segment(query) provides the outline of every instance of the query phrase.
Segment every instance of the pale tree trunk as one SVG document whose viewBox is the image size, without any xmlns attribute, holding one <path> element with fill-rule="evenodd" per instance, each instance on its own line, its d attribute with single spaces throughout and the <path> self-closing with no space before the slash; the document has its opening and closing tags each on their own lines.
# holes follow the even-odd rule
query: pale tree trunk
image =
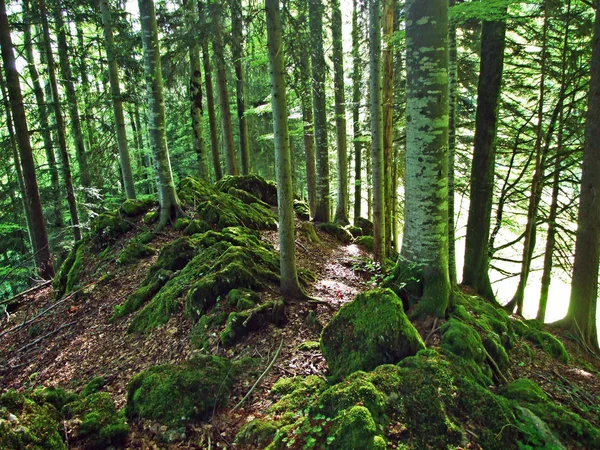
<svg viewBox="0 0 600 450">
<path fill-rule="evenodd" d="M 457 58 L 456 25 L 452 23 L 449 26 L 449 66 L 448 70 L 449 92 L 449 116 L 448 149 L 448 256 L 449 276 L 451 287 L 451 299 L 452 307 L 454 298 L 452 294 L 458 283 L 457 278 L 455 240 L 455 204 L 454 200 L 455 188 L 455 161 L 456 139 L 456 109 L 457 87 Z M 456 0 L 449 0 L 449 7 L 454 6 Z"/>
<path fill-rule="evenodd" d="M 394 89 L 393 76 L 394 72 L 393 63 L 393 55 L 391 39 L 393 34 L 394 20 L 394 6 L 395 0 L 384 0 L 383 11 L 383 40 L 385 45 L 382 52 L 383 59 L 382 64 L 382 100 L 383 134 L 383 156 L 384 178 L 384 228 L 383 251 L 384 256 L 388 256 L 391 253 L 393 220 L 392 170 L 393 166 L 393 105 Z"/>
<path fill-rule="evenodd" d="M 352 94 L 353 140 L 355 173 L 354 180 L 354 221 L 361 217 L 362 201 L 362 161 L 361 154 L 363 147 L 361 140 L 360 117 L 361 92 L 360 88 L 362 71 L 361 68 L 362 61 L 361 61 L 359 45 L 358 9 L 357 0 L 353 0 L 352 25 L 352 52 L 353 62 L 352 85 Z"/>
<path fill-rule="evenodd" d="M 462 283 L 473 288 L 476 293 L 492 300 L 495 299 L 489 277 L 489 238 L 491 219 L 494 182 L 495 156 L 495 145 L 498 111 L 502 81 L 506 23 L 504 19 L 496 21 L 484 21 L 482 28 L 481 51 L 473 158 L 471 170 L 470 195 L 470 203 L 467 226 Z"/>
<path fill-rule="evenodd" d="M 332 6 L 332 31 L 333 53 L 334 88 L 335 108 L 335 114 L 336 122 L 338 187 L 337 196 L 338 197 L 334 219 L 336 223 L 343 225 L 349 225 L 348 214 L 348 177 L 346 115 L 346 102 L 345 97 L 344 74 L 342 22 L 342 18 L 339 0 L 333 0 L 331 4 Z"/>
<path fill-rule="evenodd" d="M 56 76 L 54 59 L 52 51 L 49 27 L 47 18 L 48 16 L 45 0 L 39 0 L 40 14 L 42 25 L 45 56 L 48 68 L 49 84 L 54 112 L 54 118 L 56 125 L 56 134 L 58 139 L 61 170 L 64 183 L 65 183 L 66 193 L 69 209 L 73 234 L 76 241 L 82 239 L 79 218 L 73 184 L 69 158 L 66 141 L 65 131 Z"/>
<path fill-rule="evenodd" d="M 190 79 L 189 84 L 190 106 L 190 110 L 192 129 L 193 145 L 198 161 L 199 175 L 202 180 L 209 180 L 209 177 L 206 154 L 206 147 L 204 138 L 203 125 L 202 84 L 202 76 L 199 52 L 199 46 L 194 42 L 189 48 L 190 68 L 189 73 Z M 199 12 L 193 0 L 186 0 L 185 5 L 185 12 L 188 31 L 192 32 Z"/>
<path fill-rule="evenodd" d="M 138 136 L 139 147 L 141 163 L 143 170 L 142 179 L 143 177 L 145 188 L 145 193 L 150 194 L 154 192 L 155 184 L 150 181 L 148 174 L 149 169 L 152 165 L 150 155 L 148 154 L 146 140 L 143 138 L 148 135 L 143 131 L 139 108 L 139 105 L 136 104 L 134 108 L 134 118 L 135 128 L 135 132 Z"/>
<path fill-rule="evenodd" d="M 541 286 L 540 299 L 536 319 L 543 323 L 545 320 L 549 289 L 551 283 L 551 279 L 557 229 L 558 200 L 560 192 L 560 182 L 564 132 L 564 98 L 566 87 L 566 75 L 567 59 L 569 48 L 569 33 L 571 14 L 571 0 L 567 0 L 567 8 L 561 60 L 561 71 L 560 84 L 561 88 L 559 106 L 559 113 L 557 139 L 552 186 L 552 192 L 550 209 L 548 219 L 548 227 L 543 269 L 541 280 Z"/>
<path fill-rule="evenodd" d="M 28 69 L 32 84 L 39 115 L 39 125 L 41 130 L 46 158 L 49 168 L 50 177 L 54 207 L 52 224 L 58 228 L 62 228 L 64 224 L 62 216 L 62 209 L 60 193 L 60 183 L 56 159 L 52 139 L 50 123 L 48 117 L 48 107 L 40 80 L 39 73 L 35 64 L 33 45 L 33 39 L 31 31 L 31 21 L 33 18 L 31 15 L 29 0 L 24 0 L 23 5 L 23 11 L 25 16 L 30 16 L 25 20 L 24 29 L 24 46 Z"/>
<path fill-rule="evenodd" d="M 298 281 L 296 266 L 293 197 L 291 169 L 291 157 L 288 127 L 288 113 L 286 97 L 285 72 L 285 67 L 283 51 L 281 23 L 279 13 L 279 0 L 265 0 L 267 24 L 267 36 L 270 65 L 270 70 L 275 150 L 277 162 L 276 166 L 279 221 L 279 232 L 281 287 L 281 295 L 286 298 L 303 296 Z"/>
<path fill-rule="evenodd" d="M 311 64 L 315 144 L 316 149 L 317 189 L 317 204 L 315 209 L 314 220 L 318 222 L 330 222 L 330 198 L 327 121 L 326 104 L 325 79 L 326 65 L 323 47 L 323 5 L 321 0 L 309 0 L 309 22 L 311 38 Z"/>
<path fill-rule="evenodd" d="M 211 151 L 215 176 L 216 181 L 220 180 L 223 176 L 220 160 L 219 152 L 218 137 L 214 100 L 214 95 L 212 79 L 212 70 L 209 56 L 208 43 L 204 42 L 202 45 L 202 54 L 205 77 L 205 81 L 209 122 L 211 145 Z"/>
<path fill-rule="evenodd" d="M 63 86 L 66 94 L 68 110 L 76 157 L 79 168 L 80 183 L 85 189 L 85 193 L 84 197 L 89 201 L 90 197 L 89 189 L 91 186 L 90 176 L 82 130 L 77 95 L 75 90 L 74 79 L 72 72 L 71 65 L 68 53 L 68 46 L 66 32 L 66 25 L 63 18 L 61 1 L 57 0 L 54 10 L 54 16 L 57 38 L 57 43 L 59 58 L 59 63 Z"/>
<path fill-rule="evenodd" d="M 315 146 L 312 106 L 308 97 L 301 98 L 301 103 L 303 119 L 303 133 L 305 154 L 306 176 L 308 200 L 311 217 L 314 217 L 316 212 L 317 198 L 316 175 Z"/>
<path fill-rule="evenodd" d="M 147 89 L 148 113 L 148 124 L 150 144 L 152 150 L 154 167 L 157 179 L 160 215 L 156 230 L 162 230 L 169 221 L 184 215 L 174 185 L 166 138 L 165 110 L 158 31 L 153 0 L 138 0 L 141 22 L 142 39 L 144 54 L 144 66 Z"/>
<path fill-rule="evenodd" d="M 570 301 L 566 321 L 571 330 L 581 336 L 585 343 L 598 352 L 598 342 L 596 316 L 598 289 L 598 276 L 600 252 L 600 0 L 595 0 L 596 12 L 592 45 L 591 74 L 589 87 L 582 174 L 578 220 Z"/>
<path fill-rule="evenodd" d="M 16 138 L 19 149 L 23 173 L 24 189 L 27 208 L 31 221 L 30 233 L 32 237 L 35 260 L 39 275 L 44 279 L 51 279 L 54 275 L 51 255 L 48 243 L 48 238 L 39 193 L 31 144 L 29 140 L 29 133 L 23 101 L 10 33 L 8 19 L 4 0 L 0 0 L 0 45 L 9 99 L 16 132 Z"/>
<path fill-rule="evenodd" d="M 231 46 L 236 79 L 236 101 L 239 129 L 239 142 L 242 170 L 242 174 L 247 175 L 250 171 L 250 159 L 248 139 L 248 128 L 247 119 L 245 116 L 245 99 L 244 95 L 245 85 L 245 75 L 243 65 L 243 37 L 242 0 L 230 0 L 232 32 Z"/>
<path fill-rule="evenodd" d="M 385 238 L 385 173 L 383 151 L 383 122 L 382 99 L 381 68 L 381 5 L 379 0 L 369 0 L 369 22 L 370 88 L 371 134 L 371 150 L 372 166 L 373 212 L 374 244 L 373 259 L 382 263 L 386 257 Z"/>
<path fill-rule="evenodd" d="M 104 30 L 105 49 L 107 58 L 110 89 L 113 107 L 113 111 L 118 142 L 120 164 L 124 187 L 127 198 L 135 198 L 136 196 L 127 138 L 123 108 L 123 101 L 120 90 L 119 77 L 117 63 L 114 52 L 115 47 L 112 29 L 111 18 L 111 12 L 108 4 L 108 0 L 99 0 Z"/>
<path fill-rule="evenodd" d="M 449 302 L 450 286 L 448 271 L 448 187 L 447 183 L 448 161 L 447 151 L 448 135 L 448 0 L 408 0 L 406 6 L 407 97 L 405 221 L 401 256 L 398 264 L 412 263 L 420 265 L 424 285 L 423 296 L 418 303 L 415 315 L 431 314 L 443 318 Z M 421 64 L 424 59 L 429 64 Z"/>
<path fill-rule="evenodd" d="M 83 98 L 83 106 L 85 113 L 83 116 L 86 130 L 87 146 L 87 151 L 90 155 L 96 148 L 96 141 L 93 124 L 94 122 L 94 109 L 90 104 L 90 85 L 87 62 L 87 53 L 82 52 L 79 59 L 79 66 L 81 78 L 81 83 Z M 81 23 L 77 21 L 76 26 L 79 49 L 83 49 L 85 44 L 84 39 L 84 34 Z M 92 185 L 98 185 L 98 179 L 94 180 L 93 174 L 91 174 L 92 181 Z"/>
</svg>

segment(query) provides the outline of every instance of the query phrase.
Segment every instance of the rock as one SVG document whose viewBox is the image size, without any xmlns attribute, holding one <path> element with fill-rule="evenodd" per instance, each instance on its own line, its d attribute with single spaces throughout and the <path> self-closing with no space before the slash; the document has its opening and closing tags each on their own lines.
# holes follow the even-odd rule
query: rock
<svg viewBox="0 0 600 450">
<path fill-rule="evenodd" d="M 277 206 L 277 189 L 276 184 L 257 175 L 244 175 L 240 176 L 225 176 L 215 184 L 215 187 L 222 192 L 228 192 L 230 188 L 233 188 L 245 191 L 251 194 L 255 197 L 272 206 Z"/>
<path fill-rule="evenodd" d="M 365 236 L 373 236 L 373 223 L 367 219 L 360 217 L 355 219 L 355 225 L 360 228 L 362 229 L 362 235 Z"/>
<path fill-rule="evenodd" d="M 389 289 L 376 289 L 358 295 L 353 301 L 344 305 L 323 330 L 320 343 L 323 355 L 327 362 L 333 379 L 338 379 L 358 370 L 371 370 L 381 364 L 396 363 L 406 357 L 414 355 L 425 346 L 419 334 L 410 322 L 403 309 L 401 300 Z"/>
<path fill-rule="evenodd" d="M 138 199 L 128 199 L 120 206 L 119 211 L 122 214 L 129 217 L 134 217 L 146 213 L 150 209 L 157 204 L 155 199 L 148 197 Z"/>
<path fill-rule="evenodd" d="M 318 225 L 319 229 L 333 236 L 343 243 L 348 244 L 352 242 L 353 238 L 351 234 L 342 226 L 338 224 L 334 223 L 322 223 Z"/>
<path fill-rule="evenodd" d="M 295 211 L 298 218 L 302 220 L 308 221 L 310 218 L 310 208 L 307 202 L 306 201 L 294 199 L 294 211 Z"/>
</svg>

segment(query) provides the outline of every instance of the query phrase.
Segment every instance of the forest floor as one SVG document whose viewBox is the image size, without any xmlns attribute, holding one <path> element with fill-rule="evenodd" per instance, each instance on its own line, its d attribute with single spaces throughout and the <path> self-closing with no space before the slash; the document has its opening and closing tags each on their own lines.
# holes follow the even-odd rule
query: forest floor
<svg viewBox="0 0 600 450">
<path fill-rule="evenodd" d="M 93 280 L 83 287 L 84 295 L 71 294 L 57 300 L 50 285 L 30 292 L 19 300 L 19 307 L 8 316 L 0 318 L 0 394 L 12 388 L 20 391 L 55 385 L 78 392 L 94 377 L 102 376 L 107 380 L 102 390 L 110 393 L 119 409 L 125 405 L 127 384 L 134 375 L 153 365 L 183 362 L 198 351 L 190 344 L 189 335 L 192 325 L 181 310 L 168 323 L 146 334 L 126 333 L 130 319 L 110 322 L 114 306 L 122 303 L 144 278 L 150 265 L 156 260 L 155 256 L 141 261 L 136 267 L 121 266 L 110 260 L 102 271 L 117 274 L 106 281 Z M 297 347 L 305 341 L 318 341 L 321 326 L 327 323 L 339 307 L 373 286 L 374 274 L 368 271 L 370 255 L 352 243 L 346 246 L 322 231 L 317 232 L 322 243 L 312 244 L 302 236 L 298 236 L 297 255 L 299 267 L 312 270 L 318 279 L 307 291 L 310 295 L 328 303 L 330 307 L 300 302 L 287 305 L 287 323 L 280 328 L 270 325 L 249 335 L 241 342 L 228 349 L 221 348 L 216 337 L 210 348 L 211 353 L 236 359 L 247 356 L 260 359 L 259 374 L 266 368 L 281 343 L 282 348 L 272 368 L 242 406 L 233 412 L 232 408 L 250 389 L 258 375 L 244 377 L 234 386 L 228 408 L 217 409 L 209 422 L 187 426 L 184 435 L 167 445 L 160 438 L 167 428 L 151 421 L 137 421 L 131 425 L 127 448 L 153 449 L 162 448 L 242 448 L 232 444 L 237 431 L 244 423 L 264 415 L 272 402 L 269 392 L 277 378 L 303 375 L 327 376 L 327 367 L 319 349 L 301 350 Z M 572 340 L 562 338 L 573 360 L 568 367 L 535 348 L 533 357 L 520 352 L 518 346 L 511 354 L 511 364 L 506 374 L 508 380 L 527 377 L 536 382 L 558 403 L 568 404 L 576 400 L 590 409 L 579 413 L 596 426 L 600 425 L 597 401 L 600 396 L 600 360 L 580 350 Z M 415 324 L 428 346 L 439 344 L 439 322 L 426 321 Z M 154 240 L 152 245 L 158 249 L 182 234 L 170 229 Z M 263 239 L 277 247 L 277 231 L 261 232 Z M 272 286 L 260 295 L 267 298 L 278 298 L 278 286 Z M 311 310 L 315 310 L 318 323 L 306 321 Z M 129 232 L 116 245 L 123 245 L 134 232 Z"/>
</svg>

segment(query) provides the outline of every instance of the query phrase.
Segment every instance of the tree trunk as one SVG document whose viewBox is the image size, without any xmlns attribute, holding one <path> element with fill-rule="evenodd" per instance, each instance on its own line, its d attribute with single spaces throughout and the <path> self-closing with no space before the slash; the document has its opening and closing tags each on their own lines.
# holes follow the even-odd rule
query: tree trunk
<svg viewBox="0 0 600 450">
<path fill-rule="evenodd" d="M 484 21 L 482 28 L 480 72 L 478 85 L 476 119 L 473 158 L 471 170 L 470 197 L 470 205 L 468 215 L 462 283 L 473 288 L 476 293 L 492 300 L 495 299 L 489 277 L 489 249 L 488 244 L 491 219 L 495 162 L 495 144 L 499 102 L 502 82 L 506 23 L 504 19 L 496 21 Z"/>
<path fill-rule="evenodd" d="M 303 296 L 299 285 L 296 267 L 294 218 L 290 144 L 288 128 L 288 113 L 286 97 L 285 74 L 285 67 L 282 40 L 282 32 L 279 11 L 279 0 L 265 0 L 267 27 L 268 53 L 269 53 L 274 136 L 276 160 L 277 186 L 279 221 L 279 232 L 281 287 L 281 295 L 286 298 Z"/>
<path fill-rule="evenodd" d="M 218 133 L 217 128 L 215 110 L 212 77 L 212 72 L 209 55 L 208 43 L 203 41 L 202 48 L 203 65 L 204 67 L 206 92 L 211 144 L 211 151 L 215 176 L 217 181 L 223 177 L 219 154 Z"/>
<path fill-rule="evenodd" d="M 315 209 L 314 220 L 318 222 L 330 222 L 329 156 L 328 151 L 327 119 L 326 106 L 325 78 L 326 66 L 323 47 L 323 5 L 321 0 L 309 0 L 309 23 L 311 38 L 311 65 L 313 100 L 314 129 L 316 153 L 317 179 L 317 204 Z"/>
<path fill-rule="evenodd" d="M 339 0 L 333 0 L 331 4 L 332 6 L 332 31 L 333 53 L 334 88 L 335 104 L 335 112 L 336 122 L 338 187 L 337 196 L 337 204 L 334 219 L 336 223 L 343 225 L 349 225 L 348 214 L 348 186 L 346 113 L 346 103 L 345 96 L 344 75 L 342 20 Z"/>
<path fill-rule="evenodd" d="M 591 76 L 589 86 L 581 185 L 580 200 L 570 301 L 566 321 L 572 331 L 580 335 L 586 344 L 597 351 L 598 345 L 596 314 L 598 291 L 598 276 L 600 252 L 600 0 L 596 0 L 596 12 L 592 45 L 592 57 L 590 66 Z"/>
<path fill-rule="evenodd" d="M 375 261 L 383 262 L 386 255 L 385 240 L 385 172 L 383 152 L 383 122 L 382 101 L 381 68 L 381 5 L 379 0 L 369 0 L 369 37 L 370 71 L 370 100 L 371 122 L 371 145 L 372 167 L 373 210 L 374 244 L 373 256 Z"/>
<path fill-rule="evenodd" d="M 354 186 L 354 221 L 361 217 L 362 201 L 362 161 L 361 154 L 363 147 L 361 140 L 362 133 L 360 127 L 360 113 L 361 93 L 360 89 L 361 79 L 361 59 L 359 45 L 358 11 L 357 0 L 353 0 L 352 25 L 352 54 L 353 58 L 352 89 L 352 100 L 353 104 L 352 108 L 353 122 L 353 140 L 355 169 Z"/>
<path fill-rule="evenodd" d="M 24 189 L 28 212 L 31 219 L 31 227 L 30 231 L 33 242 L 34 256 L 39 275 L 44 279 L 51 279 L 54 275 L 52 259 L 48 243 L 48 238 L 39 193 L 31 144 L 29 140 L 29 133 L 23 101 L 10 33 L 8 19 L 4 0 L 0 0 L 0 44 L 10 105 L 14 122 L 16 134 L 15 135 L 19 150 L 23 172 Z"/>
<path fill-rule="evenodd" d="M 134 183 L 127 138 L 123 108 L 123 101 L 120 90 L 118 69 L 114 51 L 115 46 L 112 31 L 111 14 L 107 0 L 99 0 L 104 29 L 105 47 L 108 66 L 108 71 L 113 109 L 118 142 L 120 164 L 124 187 L 127 198 L 135 198 L 135 187 Z"/>
<path fill-rule="evenodd" d="M 144 66 L 147 83 L 148 121 L 149 137 L 153 155 L 154 168 L 157 177 L 160 214 L 157 230 L 163 229 L 169 221 L 184 215 L 179 203 L 173 180 L 166 138 L 165 110 L 158 31 L 153 0 L 138 0 L 141 22 L 142 39 L 144 52 Z"/>
<path fill-rule="evenodd" d="M 449 95 L 448 158 L 448 258 L 449 276 L 451 288 L 451 306 L 453 306 L 453 293 L 458 283 L 457 278 L 455 242 L 455 204 L 454 200 L 455 188 L 455 173 L 456 127 L 456 107 L 457 85 L 457 55 L 456 26 L 450 22 L 449 29 L 449 65 L 448 69 Z M 450 9 L 455 4 L 455 0 L 450 0 L 449 4 Z M 491 217 L 491 208 L 489 213 Z"/>
<path fill-rule="evenodd" d="M 56 76 L 54 59 L 52 51 L 48 21 L 47 19 L 48 15 L 45 0 L 39 0 L 40 15 L 42 24 L 45 56 L 48 68 L 49 83 L 51 94 L 51 100 L 54 110 L 54 119 L 56 123 L 56 132 L 58 140 L 62 175 L 66 190 L 67 202 L 68 202 L 72 229 L 75 240 L 80 240 L 82 236 L 80 227 L 79 218 L 73 184 L 69 158 L 66 141 L 65 130 Z"/>
<path fill-rule="evenodd" d="M 250 171 L 250 159 L 248 139 L 248 130 L 247 119 L 245 116 L 245 99 L 244 95 L 245 85 L 245 75 L 243 65 L 243 37 L 242 0 L 230 0 L 232 31 L 231 47 L 236 78 L 236 98 L 237 112 L 239 124 L 239 142 L 242 170 L 242 174 L 247 175 Z"/>
<path fill-rule="evenodd" d="M 393 34 L 394 22 L 394 0 L 384 0 L 383 11 L 383 35 L 384 47 L 382 53 L 383 59 L 382 64 L 383 68 L 382 73 L 382 101 L 383 139 L 384 215 L 383 255 L 387 256 L 391 253 L 393 208 L 392 203 L 392 183 L 393 139 L 393 97 L 394 91 L 393 75 L 394 71 L 393 64 L 393 55 L 391 39 Z"/>
<path fill-rule="evenodd" d="M 427 1 L 409 0 L 406 4 L 407 95 L 405 221 L 401 256 L 398 264 L 412 263 L 421 266 L 424 287 L 423 296 L 418 304 L 415 315 L 430 314 L 443 318 L 448 305 L 450 287 L 448 271 L 448 231 L 448 188 L 447 184 L 448 160 L 447 152 L 448 136 L 448 0 L 431 0 Z M 425 59 L 429 64 L 421 64 Z"/>
<path fill-rule="evenodd" d="M 310 212 L 313 219 L 316 212 L 317 198 L 315 147 L 315 143 L 312 106 L 311 107 L 309 97 L 303 97 L 301 101 L 303 120 L 303 130 L 306 170 L 306 179 L 308 196 L 308 200 Z"/>
</svg>

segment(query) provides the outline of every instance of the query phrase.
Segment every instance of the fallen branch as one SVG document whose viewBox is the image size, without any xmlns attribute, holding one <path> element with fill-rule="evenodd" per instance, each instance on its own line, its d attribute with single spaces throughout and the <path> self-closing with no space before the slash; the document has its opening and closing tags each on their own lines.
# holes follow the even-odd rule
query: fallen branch
<svg viewBox="0 0 600 450">
<path fill-rule="evenodd" d="M 232 412 L 238 409 L 246 400 L 270 370 L 274 364 L 281 351 L 283 345 L 284 339 L 282 339 L 278 348 L 273 358 L 266 368 L 264 372 L 262 373 L 254 384 L 242 399 L 232 408 Z"/>
<path fill-rule="evenodd" d="M 23 291 L 8 299 L 0 302 L 0 308 L 3 304 L 7 307 L 11 304 L 17 302 L 20 298 L 29 294 L 33 292 L 41 289 L 52 283 L 52 280 L 47 280 L 43 282 L 24 291 Z"/>
<path fill-rule="evenodd" d="M 299 246 L 307 253 L 309 253 L 308 249 L 300 242 L 297 240 L 295 240 L 295 243 Z"/>
<path fill-rule="evenodd" d="M 57 333 L 61 330 L 75 323 L 75 321 L 73 321 L 62 325 L 58 328 L 46 334 L 16 350 L 16 353 L 19 353 L 33 346 L 41 341 L 46 338 Z"/>
</svg>

